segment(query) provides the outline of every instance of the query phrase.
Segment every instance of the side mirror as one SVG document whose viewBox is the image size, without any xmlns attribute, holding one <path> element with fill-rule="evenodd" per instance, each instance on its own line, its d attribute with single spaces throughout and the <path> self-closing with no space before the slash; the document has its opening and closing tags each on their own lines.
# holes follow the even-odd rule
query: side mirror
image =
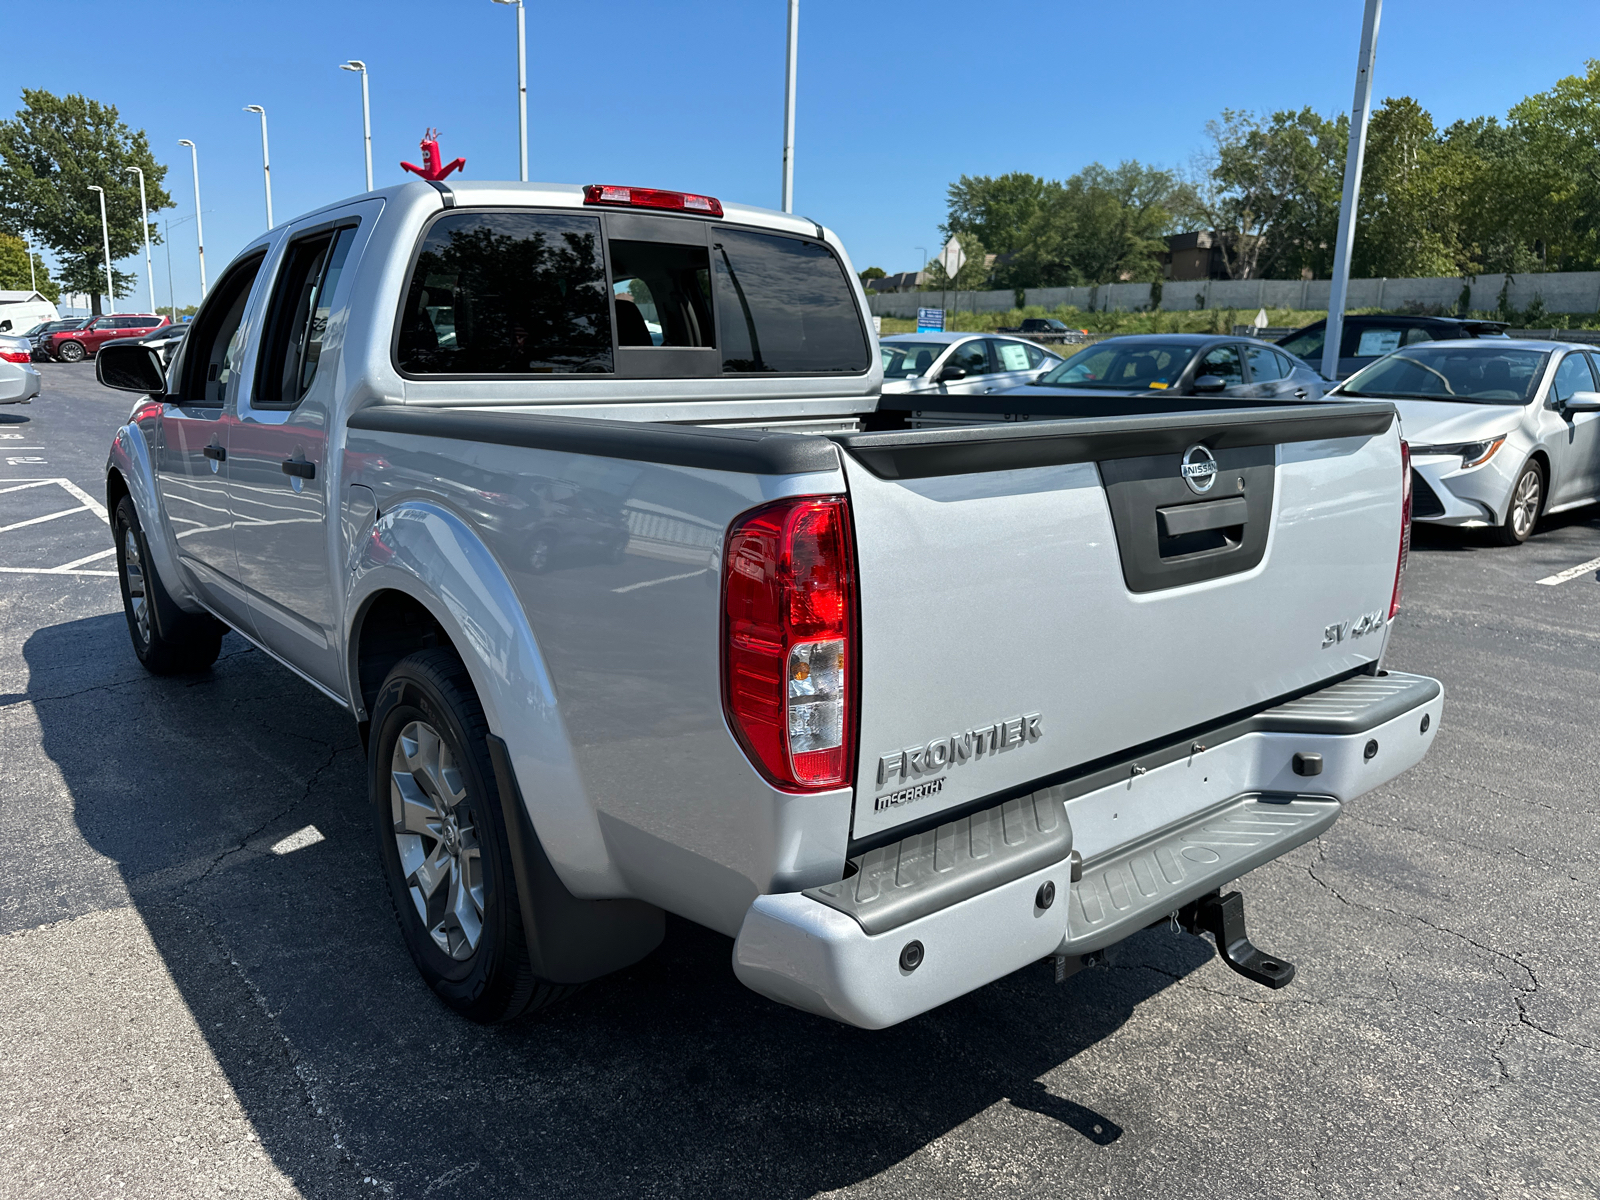
<svg viewBox="0 0 1600 1200">
<path fill-rule="evenodd" d="M 167 390 L 166 376 L 157 350 L 140 343 L 103 346 L 96 356 L 96 375 L 101 384 L 108 387 L 155 396 L 165 395 Z"/>
<path fill-rule="evenodd" d="M 1570 413 L 1593 412 L 1600 412 L 1600 392 L 1588 391 L 1577 391 L 1570 398 L 1563 402 L 1561 406 L 1564 411 Z"/>
<path fill-rule="evenodd" d="M 1215 375 L 1203 375 L 1196 378 L 1193 384 L 1193 391 L 1202 394 L 1220 393 L 1229 385 L 1226 377 Z"/>
<path fill-rule="evenodd" d="M 946 366 L 938 374 L 937 381 L 942 383 L 957 381 L 966 378 L 967 374 L 965 369 L 954 366 Z"/>
</svg>

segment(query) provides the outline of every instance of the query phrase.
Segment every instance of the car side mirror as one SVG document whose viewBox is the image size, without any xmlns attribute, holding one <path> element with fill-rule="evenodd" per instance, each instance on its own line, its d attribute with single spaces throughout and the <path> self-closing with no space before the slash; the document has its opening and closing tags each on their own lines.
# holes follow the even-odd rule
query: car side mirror
<svg viewBox="0 0 1600 1200">
<path fill-rule="evenodd" d="M 946 366 L 939 373 L 936 381 L 942 383 L 962 380 L 968 375 L 966 370 L 956 366 Z"/>
<path fill-rule="evenodd" d="M 96 356 L 96 376 L 102 385 L 116 389 L 156 396 L 165 395 L 167 390 L 166 377 L 158 351 L 141 343 L 103 346 Z"/>
<path fill-rule="evenodd" d="M 1570 413 L 1591 412 L 1600 412 L 1600 392 L 1588 391 L 1578 391 L 1562 403 L 1563 410 Z"/>
<path fill-rule="evenodd" d="M 1193 390 L 1197 393 L 1206 394 L 1222 392 L 1228 385 L 1227 377 L 1215 375 L 1203 375 L 1196 378 L 1193 385 Z"/>
</svg>

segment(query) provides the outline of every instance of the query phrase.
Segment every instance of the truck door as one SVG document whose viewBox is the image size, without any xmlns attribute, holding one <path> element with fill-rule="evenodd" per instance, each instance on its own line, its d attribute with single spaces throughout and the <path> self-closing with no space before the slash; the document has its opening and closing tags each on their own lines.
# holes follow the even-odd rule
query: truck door
<svg viewBox="0 0 1600 1200">
<path fill-rule="evenodd" d="M 189 571 L 203 600 L 232 625 L 253 634 L 249 611 L 239 584 L 233 540 L 233 523 L 227 491 L 229 464 L 227 457 L 249 327 L 245 320 L 250 294 L 263 257 L 257 256 L 238 265 L 217 283 L 191 325 L 182 356 L 175 393 L 169 397 L 160 420 L 156 455 L 158 485 L 167 522 L 175 537 L 180 563 Z"/>
<path fill-rule="evenodd" d="M 268 648 L 327 687 L 342 691 L 330 562 L 328 429 L 334 406 L 334 359 L 344 330 L 335 306 L 344 300 L 340 287 L 359 221 L 353 216 L 294 236 L 284 250 L 268 302 L 252 386 L 242 395 L 229 449 L 229 487 L 240 573 L 259 635 Z"/>
</svg>

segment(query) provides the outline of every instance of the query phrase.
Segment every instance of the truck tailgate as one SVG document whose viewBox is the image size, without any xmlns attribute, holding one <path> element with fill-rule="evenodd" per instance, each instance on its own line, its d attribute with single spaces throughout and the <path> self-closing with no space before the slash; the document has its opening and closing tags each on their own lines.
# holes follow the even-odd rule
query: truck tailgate
<svg viewBox="0 0 1600 1200">
<path fill-rule="evenodd" d="M 860 753 L 852 835 L 860 841 L 1257 707 L 1372 663 L 1383 651 L 1401 533 L 1402 460 L 1392 407 L 1348 403 L 841 436 L 856 532 L 860 591 Z"/>
</svg>

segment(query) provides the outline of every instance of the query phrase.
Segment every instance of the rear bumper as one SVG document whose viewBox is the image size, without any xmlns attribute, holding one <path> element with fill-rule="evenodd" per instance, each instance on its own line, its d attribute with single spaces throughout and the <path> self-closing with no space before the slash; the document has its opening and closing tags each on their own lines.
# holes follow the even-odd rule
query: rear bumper
<svg viewBox="0 0 1600 1200">
<path fill-rule="evenodd" d="M 29 365 L 4 363 L 0 365 L 0 404 L 19 403 L 28 403 L 41 393 L 41 375 Z"/>
<path fill-rule="evenodd" d="M 732 955 L 735 973 L 750 988 L 777 1001 L 862 1028 L 882 1028 L 911 1018 L 1051 954 L 1079 955 L 1108 947 L 1192 901 L 1321 834 L 1337 819 L 1342 803 L 1393 778 L 1423 758 L 1438 727 L 1444 697 L 1438 683 L 1421 677 L 1393 674 L 1380 679 L 1356 678 L 1260 714 L 1221 744 L 1126 775 L 1123 781 L 1080 791 L 1070 782 L 1033 794 L 1035 806 L 1062 805 L 1068 830 L 1037 835 L 1053 861 L 1041 861 L 1038 852 L 1014 854 L 1012 876 L 994 884 L 995 865 L 980 855 L 948 856 L 943 848 L 966 839 L 982 813 L 853 860 L 858 872 L 832 888 L 759 896 L 746 915 Z M 934 909 L 888 893 L 926 887 L 953 899 Z M 985 889 L 973 895 L 952 878 L 966 871 L 985 871 Z M 902 954 L 913 941 L 921 944 L 920 962 L 908 969 Z M 1320 774 L 1296 774 L 1296 755 L 1305 770 L 1320 756 Z M 1055 901 L 1043 906 L 1046 884 L 1053 885 Z"/>
</svg>

